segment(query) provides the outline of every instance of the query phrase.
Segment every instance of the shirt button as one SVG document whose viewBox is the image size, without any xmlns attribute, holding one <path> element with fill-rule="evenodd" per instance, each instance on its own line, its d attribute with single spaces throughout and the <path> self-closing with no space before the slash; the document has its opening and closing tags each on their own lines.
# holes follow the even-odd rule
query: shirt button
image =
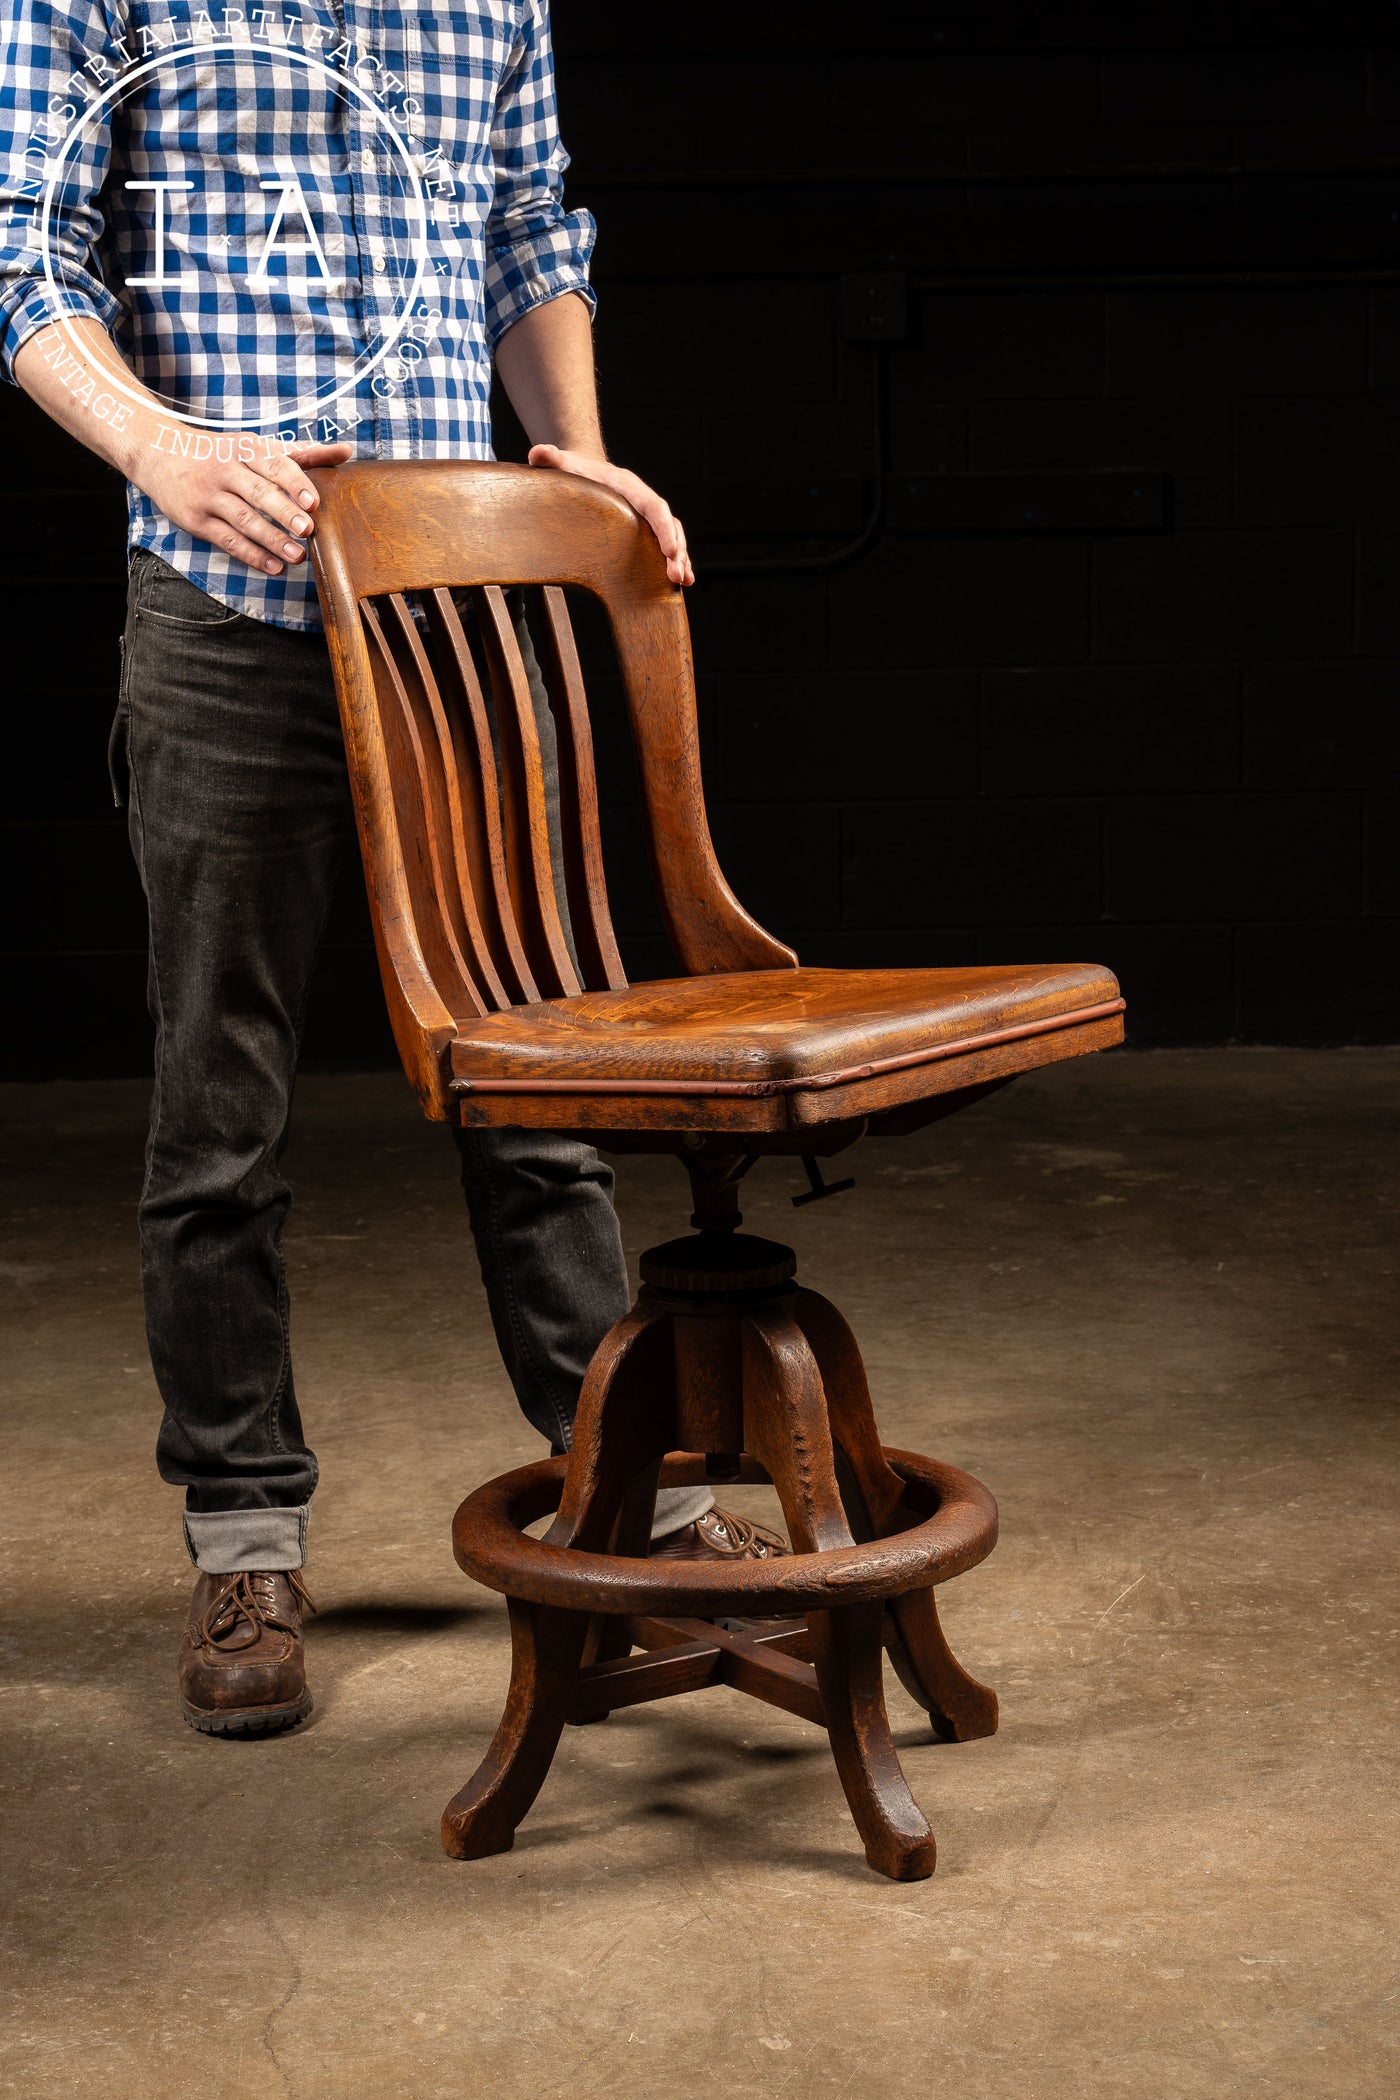
<svg viewBox="0 0 1400 2100">
<path fill-rule="evenodd" d="M 373 173 L 375 169 L 375 157 L 372 149 L 363 149 L 361 156 L 362 171 L 366 173 Z"/>
<path fill-rule="evenodd" d="M 387 262 L 385 256 L 381 255 L 374 256 L 373 261 L 374 270 L 378 273 L 384 273 L 387 269 Z"/>
</svg>

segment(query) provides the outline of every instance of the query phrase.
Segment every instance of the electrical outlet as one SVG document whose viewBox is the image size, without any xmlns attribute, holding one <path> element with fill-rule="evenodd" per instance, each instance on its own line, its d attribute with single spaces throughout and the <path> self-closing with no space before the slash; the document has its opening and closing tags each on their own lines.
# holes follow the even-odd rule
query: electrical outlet
<svg viewBox="0 0 1400 2100">
<path fill-rule="evenodd" d="M 909 337 L 908 274 L 898 271 L 848 273 L 840 278 L 842 336 L 846 342 L 899 342 Z"/>
</svg>

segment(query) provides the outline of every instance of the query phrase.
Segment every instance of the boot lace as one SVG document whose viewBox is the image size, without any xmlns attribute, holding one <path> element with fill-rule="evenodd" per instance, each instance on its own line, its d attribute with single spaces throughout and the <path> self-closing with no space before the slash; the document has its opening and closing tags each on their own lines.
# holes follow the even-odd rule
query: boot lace
<svg viewBox="0 0 1400 2100">
<path fill-rule="evenodd" d="M 256 1637 L 264 1627 L 296 1635 L 298 1629 L 278 1605 L 275 1575 L 269 1572 L 248 1571 L 239 1573 L 232 1584 L 215 1598 L 205 1612 L 200 1624 L 201 1640 L 212 1645 L 228 1638 L 242 1624 L 246 1624 Z M 295 1597 L 313 1613 L 317 1608 L 298 1571 L 285 1571 L 288 1584 Z"/>
<path fill-rule="evenodd" d="M 697 1529 L 713 1551 L 725 1557 L 761 1559 L 787 1555 L 790 1549 L 781 1534 L 734 1513 L 716 1507 L 697 1521 Z"/>
</svg>

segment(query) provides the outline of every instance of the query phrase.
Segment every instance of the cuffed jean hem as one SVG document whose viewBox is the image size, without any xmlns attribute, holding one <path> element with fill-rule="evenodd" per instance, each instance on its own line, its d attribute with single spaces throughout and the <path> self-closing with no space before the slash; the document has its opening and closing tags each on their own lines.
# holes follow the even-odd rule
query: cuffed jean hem
<svg viewBox="0 0 1400 2100">
<path fill-rule="evenodd" d="M 653 1541 L 664 1538 L 692 1523 L 715 1507 L 713 1495 L 706 1487 L 663 1489 L 658 1491 L 652 1534 Z"/>
<path fill-rule="evenodd" d="M 216 1574 L 247 1571 L 287 1571 L 304 1566 L 309 1512 L 309 1506 L 184 1513 L 184 1538 L 191 1560 L 200 1571 Z"/>
</svg>

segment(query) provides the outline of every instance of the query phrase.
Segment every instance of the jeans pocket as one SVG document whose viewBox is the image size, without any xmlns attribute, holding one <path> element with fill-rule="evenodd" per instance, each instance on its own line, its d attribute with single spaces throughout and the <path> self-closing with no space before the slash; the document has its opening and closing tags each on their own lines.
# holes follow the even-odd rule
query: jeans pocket
<svg viewBox="0 0 1400 2100">
<path fill-rule="evenodd" d="M 134 606 L 141 616 L 155 620 L 161 627 L 185 629 L 200 628 L 224 629 L 246 622 L 247 616 L 215 599 L 149 549 L 138 549 L 132 565 Z"/>
</svg>

